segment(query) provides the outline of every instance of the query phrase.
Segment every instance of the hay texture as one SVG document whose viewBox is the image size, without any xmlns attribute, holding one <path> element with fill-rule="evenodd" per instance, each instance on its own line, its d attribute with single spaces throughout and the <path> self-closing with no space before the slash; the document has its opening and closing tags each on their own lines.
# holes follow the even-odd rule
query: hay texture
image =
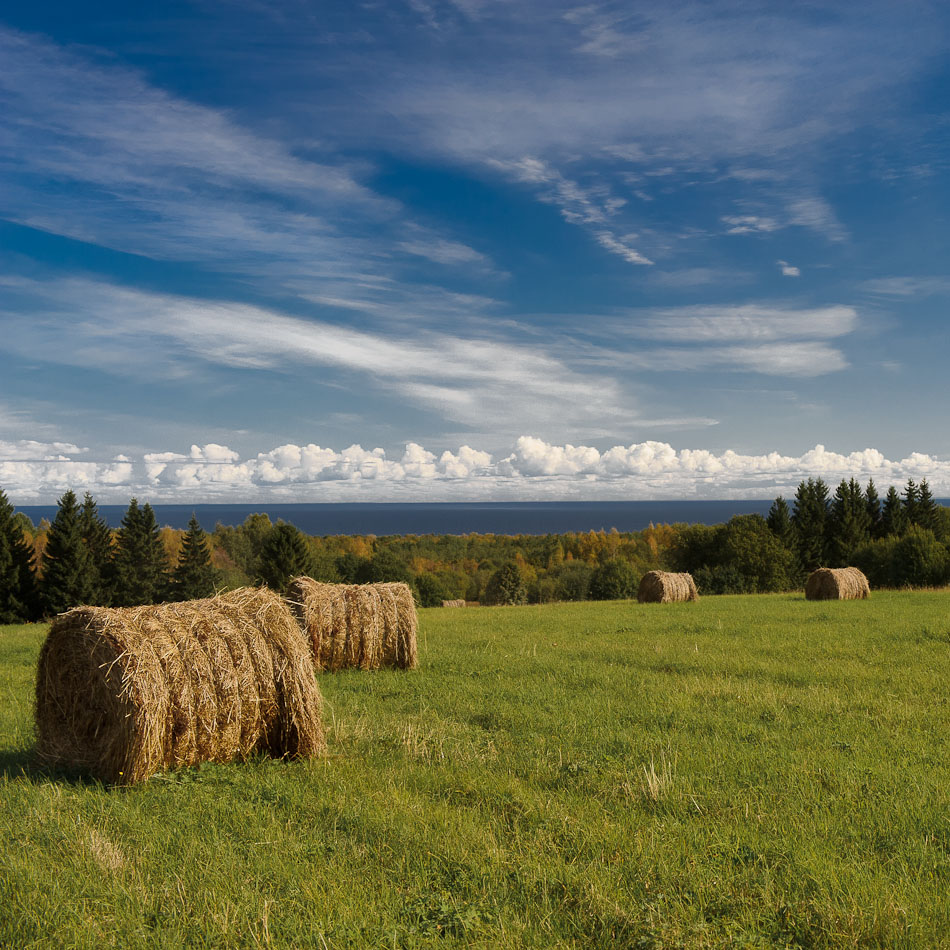
<svg viewBox="0 0 950 950">
<path fill-rule="evenodd" d="M 353 585 L 321 583 L 308 577 L 297 577 L 290 582 L 287 597 L 309 639 L 314 663 L 318 671 L 334 671 L 350 668 L 369 670 L 385 667 L 408 669 L 417 667 L 417 615 L 412 592 L 406 583 L 384 583 Z"/>
<path fill-rule="evenodd" d="M 325 749 L 320 697 L 306 641 L 290 610 L 278 595 L 265 589 L 242 589 L 216 597 L 188 602 L 129 608 L 77 607 L 55 618 L 39 658 L 35 708 L 39 755 L 49 763 L 88 772 L 108 783 L 133 784 L 161 771 L 209 761 L 224 762 L 260 751 L 279 756 L 311 756 Z"/>
<path fill-rule="evenodd" d="M 696 586 L 691 575 L 687 573 L 673 573 L 658 571 L 649 571 L 642 579 L 640 583 L 637 598 L 639 603 L 665 603 L 689 601 L 695 601 L 699 599 Z"/>
<path fill-rule="evenodd" d="M 805 583 L 805 595 L 807 600 L 832 600 L 867 599 L 870 594 L 869 582 L 862 571 L 854 567 L 847 567 L 837 569 L 819 568 L 810 574 Z"/>
<path fill-rule="evenodd" d="M 466 605 L 466 601 L 463 599 L 455 599 L 453 600 L 442 600 L 441 605 L 442 607 L 459 608 L 464 608 Z"/>
</svg>

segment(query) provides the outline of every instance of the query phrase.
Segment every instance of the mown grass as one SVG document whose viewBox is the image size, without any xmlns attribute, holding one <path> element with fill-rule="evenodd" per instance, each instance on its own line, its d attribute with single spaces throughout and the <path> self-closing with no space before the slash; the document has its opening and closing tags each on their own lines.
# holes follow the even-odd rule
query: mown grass
<svg viewBox="0 0 950 950">
<path fill-rule="evenodd" d="M 869 602 L 807 603 L 798 594 L 721 597 L 668 607 L 616 603 L 421 611 L 419 671 L 322 676 L 331 750 L 326 760 L 290 763 L 267 760 L 189 770 L 122 791 L 43 772 L 30 761 L 32 682 L 43 627 L 0 627 L 0 947 L 925 947 L 950 946 L 950 593 L 876 593 Z"/>
</svg>

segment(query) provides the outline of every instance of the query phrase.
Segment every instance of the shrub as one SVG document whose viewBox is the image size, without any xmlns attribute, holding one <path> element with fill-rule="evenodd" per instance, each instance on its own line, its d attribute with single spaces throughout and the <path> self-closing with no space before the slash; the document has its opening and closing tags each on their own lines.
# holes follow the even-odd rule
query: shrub
<svg viewBox="0 0 950 950">
<path fill-rule="evenodd" d="M 592 600 L 628 599 L 634 596 L 637 590 L 637 578 L 630 564 L 626 561 L 616 558 L 601 565 L 594 571 L 590 581 L 589 595 Z"/>
<path fill-rule="evenodd" d="M 556 595 L 559 600 L 570 601 L 582 601 L 587 599 L 593 572 L 592 568 L 582 561 L 569 561 L 563 563 L 556 572 Z"/>
</svg>

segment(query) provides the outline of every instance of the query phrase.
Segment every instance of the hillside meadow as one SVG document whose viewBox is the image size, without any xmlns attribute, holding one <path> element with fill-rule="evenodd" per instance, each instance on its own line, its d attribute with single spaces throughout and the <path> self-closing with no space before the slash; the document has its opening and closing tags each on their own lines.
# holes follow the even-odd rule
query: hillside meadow
<svg viewBox="0 0 950 950">
<path fill-rule="evenodd" d="M 706 597 L 697 603 L 663 606 L 618 602 L 420 611 L 419 670 L 322 675 L 330 754 L 321 760 L 292 762 L 259 759 L 159 776 L 136 788 L 116 789 L 40 769 L 32 760 L 32 688 L 44 625 L 0 627 L 0 947 L 77 947 L 514 947 L 950 947 L 950 592 L 879 592 L 864 602 L 806 602 L 801 594 Z"/>
</svg>

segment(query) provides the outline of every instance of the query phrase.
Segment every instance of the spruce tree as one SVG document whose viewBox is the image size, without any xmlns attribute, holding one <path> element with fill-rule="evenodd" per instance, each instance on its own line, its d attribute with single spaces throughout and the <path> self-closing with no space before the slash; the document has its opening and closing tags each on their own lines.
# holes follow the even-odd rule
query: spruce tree
<svg viewBox="0 0 950 950">
<path fill-rule="evenodd" d="M 909 479 L 905 488 L 903 506 L 908 526 L 917 525 L 919 516 L 919 488 L 913 479 Z"/>
<path fill-rule="evenodd" d="M 196 516 L 192 514 L 186 534 L 183 539 L 176 566 L 173 573 L 171 589 L 176 600 L 188 600 L 211 596 L 215 591 L 216 573 L 211 561 L 210 551 L 205 533 L 198 522 Z"/>
<path fill-rule="evenodd" d="M 939 516 L 938 511 L 938 506 L 933 496 L 926 479 L 922 479 L 918 487 L 917 506 L 917 525 L 934 532 L 938 527 Z"/>
<path fill-rule="evenodd" d="M 881 531 L 883 537 L 891 536 L 900 537 L 906 532 L 908 525 L 907 516 L 900 497 L 895 487 L 891 485 L 886 494 L 882 508 Z"/>
<path fill-rule="evenodd" d="M 828 512 L 828 488 L 822 479 L 811 479 L 801 482 L 796 492 L 792 521 L 795 531 L 796 547 L 801 568 L 806 571 L 811 571 L 823 565 L 827 559 L 826 531 Z"/>
<path fill-rule="evenodd" d="M 883 532 L 881 502 L 872 478 L 870 479 L 865 490 L 865 504 L 869 521 L 869 531 L 871 538 L 880 538 Z"/>
<path fill-rule="evenodd" d="M 35 618 L 38 614 L 38 600 L 32 548 L 26 538 L 16 515 L 4 492 L 0 489 L 0 624 L 23 622 Z"/>
<path fill-rule="evenodd" d="M 855 550 L 870 538 L 870 523 L 865 496 L 857 481 L 853 478 L 848 482 L 842 481 L 837 488 L 831 503 L 829 517 L 829 526 L 830 554 L 833 562 L 831 566 L 843 567 L 848 565 Z"/>
<path fill-rule="evenodd" d="M 283 590 L 289 580 L 296 576 L 310 574 L 313 562 L 310 549 L 305 538 L 293 524 L 279 523 L 271 530 L 263 544 L 259 559 L 259 579 L 274 590 Z"/>
<path fill-rule="evenodd" d="M 148 502 L 140 508 L 136 499 L 132 498 L 118 533 L 114 562 L 115 566 L 116 583 L 114 603 L 121 606 L 131 606 L 154 603 L 162 599 L 166 592 L 168 564 L 164 548 L 159 538 L 158 527 L 153 510 Z"/>
<path fill-rule="evenodd" d="M 91 598 L 89 603 L 107 606 L 111 604 L 114 584 L 112 534 L 105 520 L 99 516 L 97 505 L 92 495 L 86 492 L 80 513 L 81 533 L 89 555 L 90 567 Z"/>
<path fill-rule="evenodd" d="M 46 614 L 54 615 L 81 604 L 89 604 L 93 597 L 95 585 L 88 552 L 82 536 L 81 513 L 75 494 L 70 489 L 59 499 L 57 512 L 48 532 L 46 545 L 43 555 L 42 604 Z"/>
<path fill-rule="evenodd" d="M 794 548 L 794 531 L 789 507 L 784 497 L 778 496 L 771 506 L 766 520 L 769 528 L 783 546 L 790 549 Z"/>
</svg>

